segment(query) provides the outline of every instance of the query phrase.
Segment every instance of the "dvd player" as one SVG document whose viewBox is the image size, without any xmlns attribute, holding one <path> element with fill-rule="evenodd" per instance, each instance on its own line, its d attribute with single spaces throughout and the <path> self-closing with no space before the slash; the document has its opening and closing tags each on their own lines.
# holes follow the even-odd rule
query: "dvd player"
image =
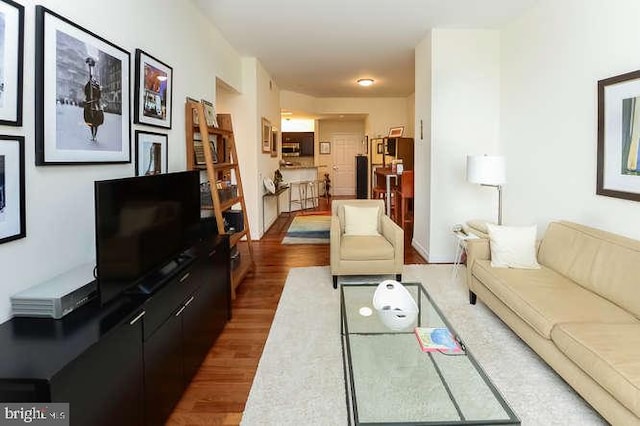
<svg viewBox="0 0 640 426">
<path fill-rule="evenodd" d="M 78 308 L 84 305 L 97 296 L 97 282 L 93 275 L 94 263 L 86 263 L 38 285 L 29 288 L 11 297 L 12 312 L 14 316 L 27 317 L 46 317 L 59 319 Z"/>
</svg>

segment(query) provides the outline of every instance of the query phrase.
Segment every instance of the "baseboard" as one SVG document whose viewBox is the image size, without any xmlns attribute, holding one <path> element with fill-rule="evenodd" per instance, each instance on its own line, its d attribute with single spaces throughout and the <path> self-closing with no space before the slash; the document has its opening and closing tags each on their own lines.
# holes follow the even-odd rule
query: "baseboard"
<svg viewBox="0 0 640 426">
<path fill-rule="evenodd" d="M 429 261 L 429 258 L 428 251 L 414 239 L 412 239 L 411 245 L 425 260 Z"/>
<path fill-rule="evenodd" d="M 428 263 L 433 264 L 439 263 L 448 264 L 453 263 L 453 260 L 449 257 L 430 256 L 428 251 L 422 246 L 414 239 L 412 239 L 411 245 L 423 258 L 427 260 Z"/>
</svg>

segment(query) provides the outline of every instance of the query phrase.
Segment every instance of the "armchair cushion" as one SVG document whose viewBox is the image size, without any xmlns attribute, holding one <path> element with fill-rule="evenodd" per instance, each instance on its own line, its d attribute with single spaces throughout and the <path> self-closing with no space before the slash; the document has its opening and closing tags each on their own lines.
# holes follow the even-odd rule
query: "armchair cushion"
<svg viewBox="0 0 640 426">
<path fill-rule="evenodd" d="M 379 231 L 378 227 L 379 221 L 379 207 L 375 206 L 371 207 L 367 207 L 344 205 L 345 227 L 345 235 L 360 236 L 374 236 L 379 235 Z"/>
<path fill-rule="evenodd" d="M 340 257 L 344 260 L 369 261 L 382 260 L 393 260 L 395 252 L 394 248 L 390 242 L 380 235 L 372 236 L 344 235 L 340 249 Z"/>
</svg>

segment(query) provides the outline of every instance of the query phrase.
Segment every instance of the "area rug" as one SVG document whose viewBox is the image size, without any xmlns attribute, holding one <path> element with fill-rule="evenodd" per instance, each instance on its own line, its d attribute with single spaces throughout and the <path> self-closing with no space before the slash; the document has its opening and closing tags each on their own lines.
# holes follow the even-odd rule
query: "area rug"
<svg viewBox="0 0 640 426">
<path fill-rule="evenodd" d="M 261 425 L 347 425 L 347 417 L 340 338 L 339 292 L 333 289 L 329 267 L 292 268 L 291 269 L 264 349 L 243 415 L 242 424 L 248 426 Z M 466 286 L 463 282 L 464 270 L 453 280 L 450 265 L 405 265 L 403 281 L 421 281 L 485 371 L 521 420 L 523 425 L 606 425 L 605 421 L 483 304 L 479 301 L 475 306 L 468 303 Z"/>
<path fill-rule="evenodd" d="M 300 215 L 296 216 L 289 227 L 285 236 L 282 241 L 282 244 L 329 244 L 329 237 L 331 220 L 331 216 L 325 215 L 314 215 L 308 214 L 306 215 Z"/>
</svg>

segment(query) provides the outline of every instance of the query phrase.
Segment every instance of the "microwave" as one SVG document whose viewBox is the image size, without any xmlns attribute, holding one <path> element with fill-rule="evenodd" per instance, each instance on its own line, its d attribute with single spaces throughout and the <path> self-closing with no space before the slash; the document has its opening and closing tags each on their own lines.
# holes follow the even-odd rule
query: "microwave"
<svg viewBox="0 0 640 426">
<path fill-rule="evenodd" d="M 282 155 L 283 157 L 287 157 L 300 156 L 300 143 L 298 142 L 283 142 L 282 145 Z"/>
</svg>

